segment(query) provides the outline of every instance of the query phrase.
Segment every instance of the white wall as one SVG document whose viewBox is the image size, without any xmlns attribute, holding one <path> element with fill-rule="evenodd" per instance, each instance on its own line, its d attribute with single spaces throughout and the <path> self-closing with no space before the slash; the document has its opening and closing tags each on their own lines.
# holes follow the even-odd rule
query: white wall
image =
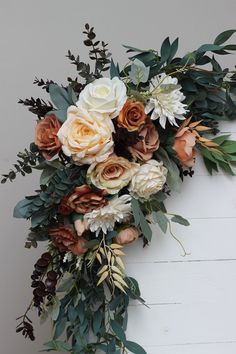
<svg viewBox="0 0 236 354">
<path fill-rule="evenodd" d="M 143 251 L 139 243 L 127 250 L 127 270 L 139 280 L 144 297 L 151 309 L 134 304 L 130 308 L 130 320 L 129 331 L 130 339 L 136 340 L 146 346 L 148 354 L 230 354 L 236 353 L 236 308 L 235 304 L 236 288 L 235 284 L 236 278 L 236 196 L 235 179 L 219 175 L 211 180 L 199 161 L 196 167 L 196 176 L 191 180 L 187 178 L 180 195 L 173 196 L 168 202 L 168 209 L 191 219 L 191 227 L 174 229 L 192 255 L 182 259 L 178 245 L 168 236 L 155 229 L 152 246 Z M 164 2 L 155 0 L 137 1 L 111 1 L 107 0 L 93 1 L 0 0 L 0 98 L 1 106 L 0 172 L 6 172 L 15 160 L 15 155 L 32 141 L 34 133 L 35 117 L 17 104 L 18 98 L 38 95 L 43 97 L 43 92 L 32 85 L 34 76 L 52 79 L 63 83 L 66 77 L 76 72 L 64 57 L 68 48 L 86 57 L 86 50 L 83 46 L 81 33 L 84 24 L 88 22 L 95 27 L 100 38 L 109 42 L 115 59 L 125 63 L 125 53 L 120 44 L 128 44 L 143 48 L 158 48 L 164 38 L 169 34 L 173 40 L 177 35 L 181 38 L 180 53 L 193 49 L 204 42 L 212 41 L 219 32 L 236 26 L 236 0 L 213 1 L 209 0 L 184 0 Z M 24 249 L 24 241 L 28 226 L 26 222 L 12 219 L 12 209 L 17 201 L 37 188 L 37 174 L 24 179 L 20 177 L 14 184 L 0 186 L 1 220 L 0 273 L 0 354 L 36 354 L 50 335 L 50 326 L 37 327 L 36 333 L 37 339 L 34 343 L 25 341 L 21 336 L 15 334 L 15 318 L 23 312 L 31 298 L 30 277 L 34 261 L 40 255 L 41 249 L 30 251 Z M 236 123 L 223 126 L 224 131 L 232 131 L 236 139 Z M 234 56 L 223 58 L 223 64 L 233 66 L 236 61 Z"/>
</svg>

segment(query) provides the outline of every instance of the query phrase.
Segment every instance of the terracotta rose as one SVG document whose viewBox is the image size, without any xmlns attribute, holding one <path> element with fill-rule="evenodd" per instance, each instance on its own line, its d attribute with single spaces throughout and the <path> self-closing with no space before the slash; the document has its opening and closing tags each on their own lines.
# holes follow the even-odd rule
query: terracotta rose
<svg viewBox="0 0 236 354">
<path fill-rule="evenodd" d="M 128 228 L 121 230 L 115 238 L 114 241 L 119 244 L 122 245 L 131 243 L 137 239 L 138 239 L 139 235 L 139 230 L 135 227 L 128 227 Z"/>
<path fill-rule="evenodd" d="M 68 202 L 69 196 L 66 196 L 62 198 L 58 208 L 58 213 L 62 215 L 66 215 L 64 216 L 70 215 L 73 211 L 73 210 L 70 206 Z"/>
<path fill-rule="evenodd" d="M 45 118 L 41 120 L 37 123 L 35 134 L 35 143 L 41 152 L 43 156 L 46 160 L 49 160 L 59 152 L 61 148 L 61 144 L 58 137 L 57 138 L 57 134 L 61 126 L 61 124 L 54 115 L 50 115 Z"/>
<path fill-rule="evenodd" d="M 196 137 L 191 131 L 189 127 L 180 127 L 175 136 L 175 140 L 173 148 L 176 152 L 178 158 L 183 166 L 190 167 L 191 167 L 195 164 L 196 150 L 194 149 L 196 142 Z"/>
<path fill-rule="evenodd" d="M 83 186 L 76 187 L 74 191 L 69 197 L 67 202 L 69 207 L 75 211 L 75 212 L 84 214 L 92 211 L 96 209 L 104 207 L 106 203 L 106 199 L 104 197 L 104 191 L 101 191 L 95 192 L 87 185 L 81 185 Z"/>
<path fill-rule="evenodd" d="M 139 159 L 143 161 L 147 161 L 151 159 L 154 152 L 158 149 L 160 144 L 159 135 L 154 124 L 149 120 L 148 122 L 139 129 L 139 134 L 142 138 L 142 140 L 138 141 L 139 142 L 134 145 L 133 145 L 128 148 L 130 152 L 135 159 Z"/>
<path fill-rule="evenodd" d="M 118 126 L 122 128 L 126 128 L 129 131 L 136 131 L 138 130 L 140 126 L 144 124 L 147 117 L 144 110 L 144 105 L 140 102 L 135 101 L 131 99 L 127 100 L 120 113 L 117 119 Z"/>
<path fill-rule="evenodd" d="M 86 240 L 82 237 L 78 237 L 72 229 L 68 226 L 61 226 L 59 227 L 50 229 L 49 232 L 49 236 L 51 236 L 54 245 L 58 248 L 60 252 L 66 252 L 70 251 L 71 252 L 75 255 L 79 256 L 85 253 L 87 250 L 84 246 L 86 242 Z"/>
</svg>

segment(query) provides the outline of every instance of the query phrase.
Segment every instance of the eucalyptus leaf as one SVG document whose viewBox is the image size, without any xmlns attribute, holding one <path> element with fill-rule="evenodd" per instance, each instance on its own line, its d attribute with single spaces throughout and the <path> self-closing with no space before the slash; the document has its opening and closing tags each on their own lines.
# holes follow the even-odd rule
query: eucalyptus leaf
<svg viewBox="0 0 236 354">
<path fill-rule="evenodd" d="M 188 220 L 179 215 L 174 215 L 171 219 L 172 222 L 178 223 L 185 226 L 189 226 L 190 224 Z"/>
<path fill-rule="evenodd" d="M 138 344 L 134 342 L 130 341 L 126 341 L 125 345 L 128 350 L 133 353 L 138 354 L 147 354 L 147 352 Z"/>
<path fill-rule="evenodd" d="M 131 69 L 129 73 L 129 76 L 131 80 L 135 85 L 139 85 L 140 83 L 144 83 L 148 81 L 150 69 L 150 67 L 146 67 L 144 63 L 141 61 L 137 59 L 135 59 L 132 64 L 131 67 Z"/>
<path fill-rule="evenodd" d="M 168 223 L 168 219 L 165 214 L 161 211 L 157 211 L 159 212 L 153 212 L 152 215 L 155 222 L 158 223 L 159 226 L 164 233 L 168 232 L 167 231 Z"/>
</svg>

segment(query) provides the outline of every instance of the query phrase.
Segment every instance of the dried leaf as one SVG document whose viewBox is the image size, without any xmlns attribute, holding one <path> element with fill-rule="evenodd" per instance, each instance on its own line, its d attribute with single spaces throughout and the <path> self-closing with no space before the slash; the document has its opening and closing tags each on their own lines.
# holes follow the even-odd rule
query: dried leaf
<svg viewBox="0 0 236 354">
<path fill-rule="evenodd" d="M 125 256 L 125 253 L 122 251 L 118 249 L 115 249 L 114 252 L 116 255 L 121 256 Z"/>
<path fill-rule="evenodd" d="M 195 122 L 194 122 L 189 125 L 190 128 L 194 128 L 202 122 L 202 120 L 199 121 Z"/>
<path fill-rule="evenodd" d="M 96 253 L 96 257 L 100 264 L 102 264 L 102 262 L 101 255 L 98 253 Z"/>
<path fill-rule="evenodd" d="M 114 281 L 114 285 L 118 288 L 123 292 L 126 294 L 126 292 L 122 285 L 120 283 L 116 281 Z"/>
<path fill-rule="evenodd" d="M 108 266 L 106 265 L 104 265 L 101 270 L 97 273 L 97 275 L 101 275 L 103 272 L 107 270 Z"/>
<path fill-rule="evenodd" d="M 123 246 L 116 243 L 114 243 L 109 246 L 113 249 L 119 249 L 123 248 Z"/>
<path fill-rule="evenodd" d="M 119 266 L 124 270 L 125 268 L 125 266 L 121 258 L 120 257 L 116 257 L 116 261 Z"/>
<path fill-rule="evenodd" d="M 121 276 L 115 273 L 112 274 L 112 275 L 114 279 L 120 283 L 124 286 L 128 288 L 128 286 L 126 282 L 125 282 Z"/>
<path fill-rule="evenodd" d="M 97 284 L 97 286 L 101 284 L 107 277 L 109 273 L 108 271 L 107 271 L 103 273 L 99 280 Z"/>
<path fill-rule="evenodd" d="M 112 266 L 111 269 L 115 272 L 121 275 L 122 275 L 122 274 L 121 270 L 117 267 L 116 266 Z"/>
</svg>

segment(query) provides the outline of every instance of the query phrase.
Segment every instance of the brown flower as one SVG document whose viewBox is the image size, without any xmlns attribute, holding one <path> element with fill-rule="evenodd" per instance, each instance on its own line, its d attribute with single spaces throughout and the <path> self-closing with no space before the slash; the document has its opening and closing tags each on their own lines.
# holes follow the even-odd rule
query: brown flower
<svg viewBox="0 0 236 354">
<path fill-rule="evenodd" d="M 114 241 L 119 244 L 122 245 L 131 243 L 137 239 L 138 239 L 139 235 L 139 231 L 137 228 L 133 227 L 128 227 L 128 228 L 121 230 L 115 238 Z"/>
<path fill-rule="evenodd" d="M 196 135 L 191 131 L 189 127 L 183 126 L 184 127 L 181 126 L 177 132 L 175 136 L 175 140 L 173 148 L 176 152 L 178 158 L 183 166 L 190 167 L 191 167 L 195 164 L 196 151 L 194 147 L 196 143 Z"/>
<path fill-rule="evenodd" d="M 54 115 L 50 115 L 45 118 L 39 121 L 36 127 L 35 138 L 35 144 L 37 145 L 43 156 L 46 160 L 49 160 L 59 152 L 61 148 L 61 144 L 58 137 L 57 138 L 57 134 L 61 126 L 60 122 L 57 119 Z"/>
<path fill-rule="evenodd" d="M 69 196 L 66 196 L 62 198 L 58 208 L 58 213 L 62 215 L 66 215 L 64 216 L 70 215 L 73 211 L 73 210 L 68 203 Z"/>
<path fill-rule="evenodd" d="M 60 252 L 67 252 L 69 251 L 78 256 L 84 254 L 87 250 L 84 246 L 86 242 L 86 240 L 82 237 L 78 237 L 72 229 L 68 226 L 61 226 L 59 227 L 50 229 L 49 234 L 52 238 L 53 244 L 58 248 Z"/>
<path fill-rule="evenodd" d="M 95 192 L 87 185 L 81 185 L 83 186 L 76 187 L 74 191 L 70 196 L 68 199 L 68 204 L 70 208 L 72 208 L 75 212 L 84 214 L 90 212 L 95 209 L 101 208 L 106 205 L 106 200 L 104 197 L 104 191 L 101 191 Z"/>
<path fill-rule="evenodd" d="M 154 124 L 149 120 L 148 122 L 139 129 L 139 136 L 143 139 L 140 139 L 140 141 L 133 145 L 128 148 L 133 157 L 140 160 L 147 161 L 151 159 L 154 152 L 158 149 L 160 144 L 159 135 L 156 129 Z"/>
<path fill-rule="evenodd" d="M 144 105 L 140 102 L 138 102 L 131 99 L 127 100 L 120 113 L 117 119 L 118 127 L 122 127 L 127 129 L 129 131 L 134 131 L 138 130 L 140 126 L 144 124 L 147 116 L 146 115 L 144 109 Z"/>
</svg>

